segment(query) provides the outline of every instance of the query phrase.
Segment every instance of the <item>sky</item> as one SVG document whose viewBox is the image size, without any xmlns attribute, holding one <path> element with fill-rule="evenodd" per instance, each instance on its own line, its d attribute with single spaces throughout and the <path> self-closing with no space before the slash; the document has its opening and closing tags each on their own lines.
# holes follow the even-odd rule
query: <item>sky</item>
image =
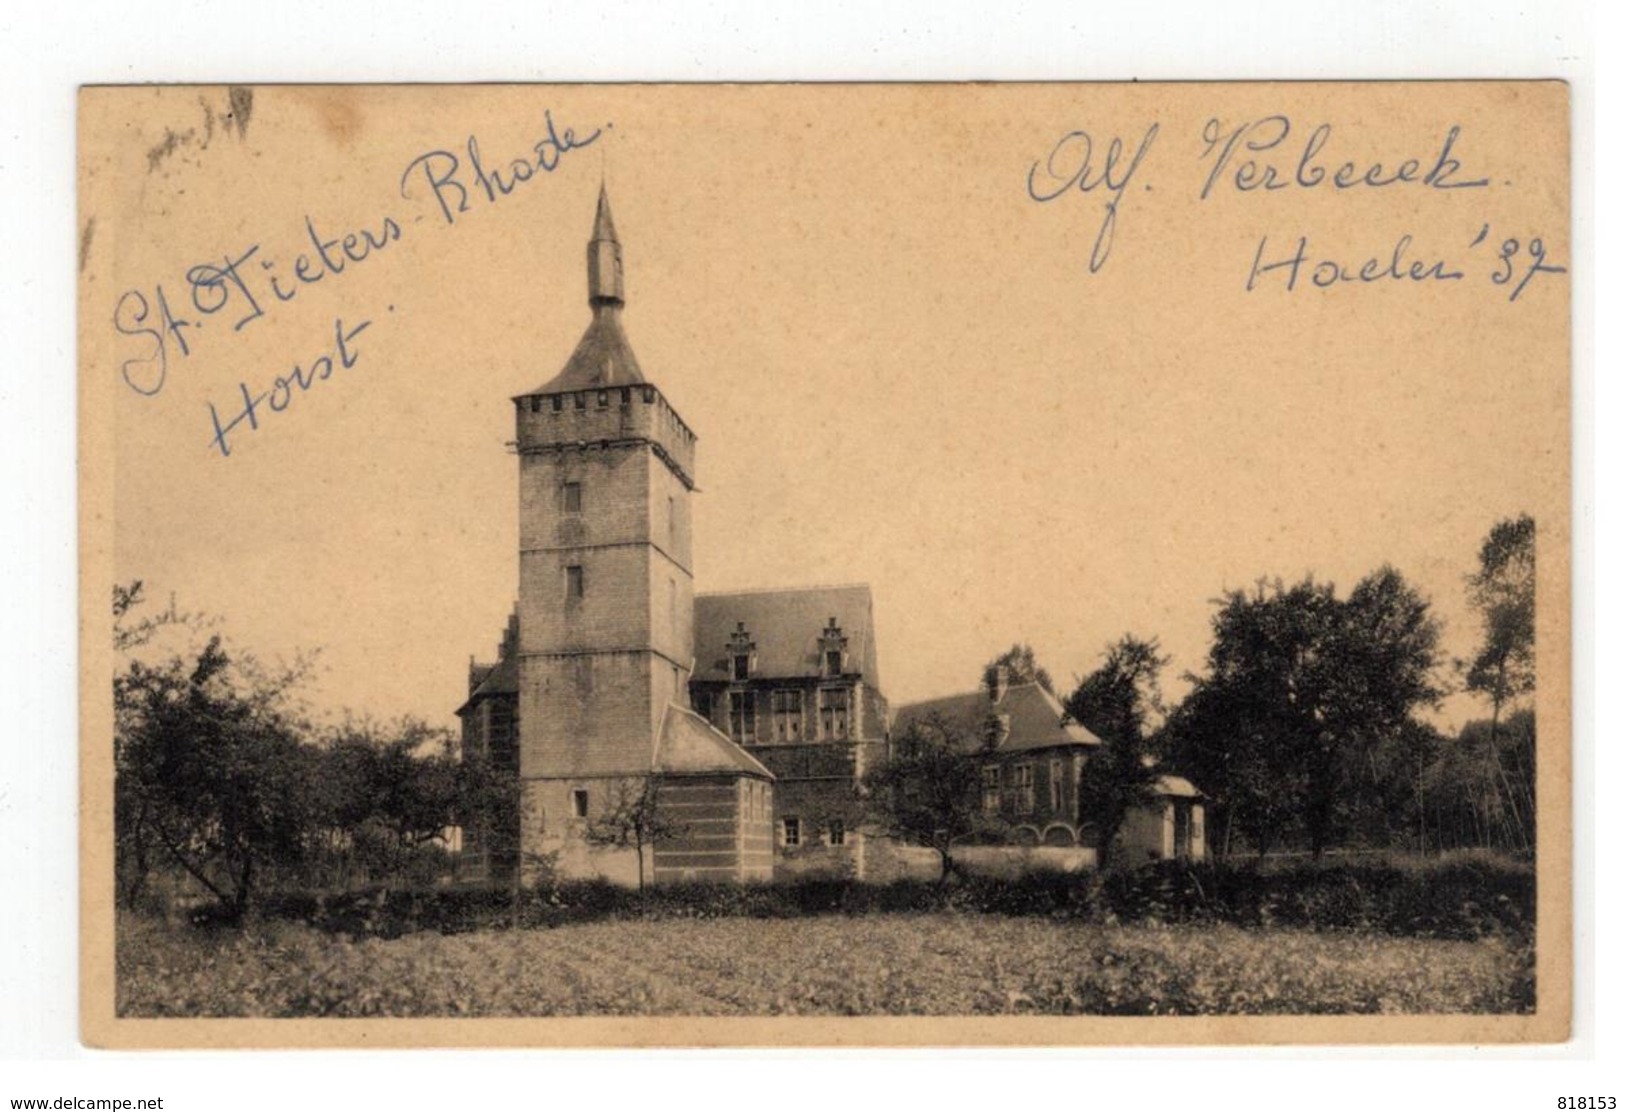
<svg viewBox="0 0 1625 1112">
<path fill-rule="evenodd" d="M 1202 667 L 1216 595 L 1266 577 L 1331 579 L 1342 590 L 1389 562 L 1434 601 L 1450 657 L 1470 654 L 1477 636 L 1463 582 L 1492 523 L 1524 511 L 1541 521 L 1543 563 L 1567 544 L 1567 276 L 1537 272 L 1511 301 L 1539 236 L 1549 266 L 1568 262 L 1565 161 L 1560 90 L 1445 85 L 1401 86 L 530 87 L 168 89 L 88 92 L 81 106 L 85 438 L 109 460 L 112 498 L 86 519 L 110 544 L 113 576 L 219 617 L 235 642 L 270 657 L 319 648 L 318 706 L 451 724 L 471 655 L 491 659 L 517 587 L 517 478 L 511 400 L 557 373 L 588 322 L 584 252 L 600 182 L 607 182 L 625 258 L 627 331 L 642 367 L 699 436 L 694 568 L 699 591 L 867 582 L 874 591 L 882 687 L 894 704 L 973 688 L 987 659 L 1025 641 L 1064 688 L 1124 632 L 1159 637 L 1176 676 Z M 1417 163 L 1422 173 L 1453 157 L 1471 187 L 1302 185 L 1304 169 Z M 1314 262 L 1391 265 L 1395 251 L 1463 277 L 1312 284 Z M 512 190 L 489 199 L 472 172 L 469 138 Z M 1303 238 L 1306 263 L 1293 289 L 1276 267 Z M 1244 188 L 1273 165 L 1282 188 Z M 245 389 L 266 398 L 238 424 Z M 1481 712 L 1456 698 L 1447 720 Z M 231 454 L 213 442 L 212 404 Z M 1252 121 L 1227 160 L 1224 138 Z M 1567 596 L 1543 581 L 1542 606 Z"/>
</svg>

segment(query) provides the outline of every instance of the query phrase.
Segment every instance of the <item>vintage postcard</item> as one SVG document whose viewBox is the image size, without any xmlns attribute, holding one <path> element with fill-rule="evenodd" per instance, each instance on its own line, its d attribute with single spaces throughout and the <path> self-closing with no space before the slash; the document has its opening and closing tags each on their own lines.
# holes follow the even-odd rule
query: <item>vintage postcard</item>
<svg viewBox="0 0 1625 1112">
<path fill-rule="evenodd" d="M 1571 1026 L 1569 89 L 1559 81 L 1422 83 L 98 87 L 80 93 L 83 1037 L 96 1046 L 867 1045 L 1562 1041 Z"/>
</svg>

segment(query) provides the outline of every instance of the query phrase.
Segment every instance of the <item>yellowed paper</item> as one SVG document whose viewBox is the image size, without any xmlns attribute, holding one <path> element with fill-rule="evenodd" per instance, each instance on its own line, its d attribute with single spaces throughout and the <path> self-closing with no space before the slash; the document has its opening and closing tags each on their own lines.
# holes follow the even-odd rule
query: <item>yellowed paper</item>
<svg viewBox="0 0 1625 1112">
<path fill-rule="evenodd" d="M 1567 1037 L 1571 1002 L 1569 764 L 1569 131 L 1567 87 L 1557 82 L 1318 84 L 85 88 L 80 97 L 83 1032 L 107 1046 L 828 1045 L 1551 1041 Z M 149 597 L 216 616 L 229 637 L 270 660 L 321 650 L 309 698 L 314 718 L 416 716 L 449 729 L 469 692 L 469 654 L 487 660 L 522 590 L 516 403 L 562 372 L 590 318 L 586 248 L 601 190 L 613 199 L 627 336 L 640 369 L 695 439 L 686 569 L 698 594 L 864 583 L 872 596 L 876 686 L 891 709 L 976 689 L 986 661 L 1014 642 L 1032 644 L 1063 698 L 1126 630 L 1160 639 L 1170 702 L 1205 668 L 1216 595 L 1310 573 L 1343 591 L 1387 563 L 1426 596 L 1442 626 L 1440 675 L 1456 677 L 1429 719 L 1447 733 L 1490 713 L 1448 664 L 1472 655 L 1479 632 L 1464 583 L 1492 524 L 1527 513 L 1539 526 L 1535 1009 L 1527 1014 L 1114 1016 L 1031 1014 L 1014 991 L 1006 1015 L 624 1015 L 411 1019 L 135 1018 L 117 1011 L 111 589 L 141 579 Z M 705 663 L 670 649 L 679 689 Z M 861 952 L 869 921 L 851 918 L 846 943 Z"/>
</svg>

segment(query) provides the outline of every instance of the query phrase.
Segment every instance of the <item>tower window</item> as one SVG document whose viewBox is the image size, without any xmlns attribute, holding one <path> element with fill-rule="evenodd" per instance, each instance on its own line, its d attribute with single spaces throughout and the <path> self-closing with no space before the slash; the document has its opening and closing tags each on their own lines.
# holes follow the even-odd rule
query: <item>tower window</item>
<svg viewBox="0 0 1625 1112">
<path fill-rule="evenodd" d="M 562 410 L 563 396 L 561 395 L 554 395 L 552 398 L 552 410 L 556 413 Z"/>
<path fill-rule="evenodd" d="M 607 408 L 609 401 L 609 394 L 607 390 L 600 390 L 598 393 L 598 404 L 599 408 Z"/>
<path fill-rule="evenodd" d="M 1049 783 L 1050 805 L 1052 811 L 1058 813 L 1062 810 L 1062 792 L 1063 762 L 1059 759 L 1052 759 L 1049 763 Z"/>
<path fill-rule="evenodd" d="M 581 599 L 584 595 L 584 570 L 582 566 L 573 565 L 566 568 L 566 594 L 568 599 Z"/>
<path fill-rule="evenodd" d="M 580 410 L 586 408 L 586 395 L 583 393 L 578 393 L 574 395 L 574 408 Z"/>
<path fill-rule="evenodd" d="M 620 391 L 620 404 L 622 408 L 630 407 L 631 402 L 631 392 L 629 387 L 623 387 Z"/>
<path fill-rule="evenodd" d="M 589 798 L 587 789 L 573 789 L 571 795 L 572 814 L 575 818 L 584 819 L 589 815 Z"/>
<path fill-rule="evenodd" d="M 563 483 L 563 493 L 564 511 L 569 512 L 580 512 L 582 508 L 581 483 L 572 481 Z"/>
</svg>

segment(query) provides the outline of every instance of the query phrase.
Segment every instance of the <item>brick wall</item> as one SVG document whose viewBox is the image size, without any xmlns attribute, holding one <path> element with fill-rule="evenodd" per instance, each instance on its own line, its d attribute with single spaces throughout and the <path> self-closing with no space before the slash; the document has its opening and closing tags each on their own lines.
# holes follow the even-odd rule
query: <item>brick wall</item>
<svg viewBox="0 0 1625 1112">
<path fill-rule="evenodd" d="M 766 879 L 771 875 L 770 823 L 772 786 L 753 777 L 720 776 L 668 778 L 660 789 L 660 812 L 681 828 L 679 835 L 654 846 L 654 878 L 657 882 Z"/>
</svg>

